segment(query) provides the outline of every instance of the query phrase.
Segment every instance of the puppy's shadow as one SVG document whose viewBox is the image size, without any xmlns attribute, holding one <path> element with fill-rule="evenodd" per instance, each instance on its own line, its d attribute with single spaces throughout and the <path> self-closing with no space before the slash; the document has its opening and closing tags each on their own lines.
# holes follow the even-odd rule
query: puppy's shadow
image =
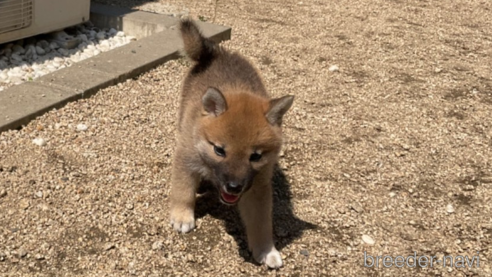
<svg viewBox="0 0 492 277">
<path fill-rule="evenodd" d="M 277 164 L 274 169 L 273 184 L 273 221 L 275 245 L 279 251 L 283 248 L 291 243 L 297 238 L 301 236 L 304 230 L 318 228 L 315 224 L 310 223 L 300 219 L 294 215 L 291 202 L 292 196 L 290 185 L 287 180 L 285 175 Z M 247 261 L 254 263 L 247 246 L 247 238 L 245 232 L 244 226 L 241 221 L 237 207 L 229 207 L 221 203 L 220 204 L 218 190 L 210 183 L 205 181 L 200 184 L 199 193 L 203 195 L 197 199 L 195 211 L 196 218 L 200 218 L 208 214 L 213 217 L 224 221 L 227 233 L 231 235 L 236 241 L 239 246 L 238 250 L 241 256 Z"/>
</svg>

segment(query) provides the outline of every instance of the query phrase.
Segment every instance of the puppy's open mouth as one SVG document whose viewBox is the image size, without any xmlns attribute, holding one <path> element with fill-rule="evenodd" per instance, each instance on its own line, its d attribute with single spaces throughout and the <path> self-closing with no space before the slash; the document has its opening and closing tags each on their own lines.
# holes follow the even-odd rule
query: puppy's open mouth
<svg viewBox="0 0 492 277">
<path fill-rule="evenodd" d="M 220 192 L 221 200 L 226 204 L 232 205 L 237 203 L 240 198 L 240 195 L 235 195 L 224 192 L 221 188 Z"/>
</svg>

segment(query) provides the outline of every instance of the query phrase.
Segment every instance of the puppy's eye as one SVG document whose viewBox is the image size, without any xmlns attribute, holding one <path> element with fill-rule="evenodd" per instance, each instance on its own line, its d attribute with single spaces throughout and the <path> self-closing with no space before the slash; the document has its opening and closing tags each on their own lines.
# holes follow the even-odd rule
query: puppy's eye
<svg viewBox="0 0 492 277">
<path fill-rule="evenodd" d="M 253 153 L 253 155 L 252 153 L 249 159 L 251 162 L 255 162 L 259 161 L 262 157 L 262 155 L 257 153 Z"/>
<path fill-rule="evenodd" d="M 216 146 L 215 144 L 214 146 L 214 150 L 215 154 L 221 157 L 225 157 L 226 153 L 224 149 L 224 148 Z"/>
</svg>

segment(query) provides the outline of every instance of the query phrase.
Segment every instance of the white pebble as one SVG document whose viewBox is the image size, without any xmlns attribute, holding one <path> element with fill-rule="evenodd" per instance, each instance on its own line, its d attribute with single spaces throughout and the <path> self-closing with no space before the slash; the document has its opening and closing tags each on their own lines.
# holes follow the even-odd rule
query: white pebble
<svg viewBox="0 0 492 277">
<path fill-rule="evenodd" d="M 163 248 L 163 244 L 162 241 L 157 241 L 152 244 L 152 249 L 155 250 L 159 250 Z"/>
<path fill-rule="evenodd" d="M 78 124 L 76 128 L 77 128 L 78 131 L 86 131 L 88 128 L 89 127 L 84 124 Z"/>
<path fill-rule="evenodd" d="M 453 213 L 455 210 L 452 204 L 448 204 L 446 207 L 446 211 L 449 213 Z"/>
<path fill-rule="evenodd" d="M 71 61 L 73 61 L 75 63 L 79 61 L 80 61 L 80 59 L 78 55 L 76 54 L 75 54 L 70 57 Z"/>
<path fill-rule="evenodd" d="M 339 67 L 337 65 L 333 65 L 329 67 L 329 71 L 334 72 L 339 71 Z"/>
<path fill-rule="evenodd" d="M 79 58 L 79 61 L 85 60 L 86 59 L 90 57 L 91 56 L 84 53 L 82 53 Z"/>
<path fill-rule="evenodd" d="M 42 138 L 35 138 L 33 141 L 33 143 L 39 146 L 43 146 L 46 145 L 46 141 Z"/>
<path fill-rule="evenodd" d="M 51 64 L 50 64 L 46 66 L 46 69 L 51 72 L 55 71 L 57 68 Z"/>
<path fill-rule="evenodd" d="M 54 71 L 70 66 L 75 63 L 126 44 L 135 39 L 135 37 L 125 35 L 125 33 L 114 28 L 102 31 L 89 29 L 85 26 L 80 25 L 78 29 L 80 33 L 72 37 L 63 31 L 56 32 L 50 37 L 44 40 L 28 39 L 26 45 L 24 39 L 14 43 L 9 43 L 0 47 L 0 85 L 0 89 L 4 89 L 13 84 L 19 84 L 25 81 L 30 81 Z"/>
<path fill-rule="evenodd" d="M 396 193 L 394 192 L 390 192 L 389 195 L 391 198 L 395 197 L 396 195 Z"/>
<path fill-rule="evenodd" d="M 363 235 L 362 237 L 362 241 L 366 244 L 371 245 L 371 246 L 375 244 L 375 243 L 374 239 L 367 235 Z"/>
</svg>

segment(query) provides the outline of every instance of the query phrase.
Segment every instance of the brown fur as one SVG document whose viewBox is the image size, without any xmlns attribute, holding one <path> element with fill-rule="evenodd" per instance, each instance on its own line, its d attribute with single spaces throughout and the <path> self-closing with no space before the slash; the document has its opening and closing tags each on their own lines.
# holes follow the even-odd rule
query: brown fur
<svg viewBox="0 0 492 277">
<path fill-rule="evenodd" d="M 181 21 L 180 28 L 183 38 L 185 52 L 195 63 L 184 80 L 178 119 L 177 147 L 174 156 L 171 185 L 171 223 L 176 230 L 184 233 L 194 228 L 194 211 L 196 191 L 201 180 L 205 179 L 212 182 L 223 194 L 224 199 L 235 199 L 245 226 L 249 245 L 255 259 L 261 263 L 265 263 L 270 267 L 280 267 L 282 263 L 280 256 L 273 244 L 272 235 L 272 194 L 271 181 L 274 165 L 277 161 L 282 142 L 281 124 L 283 115 L 292 106 L 293 96 L 288 96 L 271 100 L 256 69 L 244 58 L 236 53 L 231 53 L 201 35 L 196 25 L 189 20 Z"/>
</svg>

